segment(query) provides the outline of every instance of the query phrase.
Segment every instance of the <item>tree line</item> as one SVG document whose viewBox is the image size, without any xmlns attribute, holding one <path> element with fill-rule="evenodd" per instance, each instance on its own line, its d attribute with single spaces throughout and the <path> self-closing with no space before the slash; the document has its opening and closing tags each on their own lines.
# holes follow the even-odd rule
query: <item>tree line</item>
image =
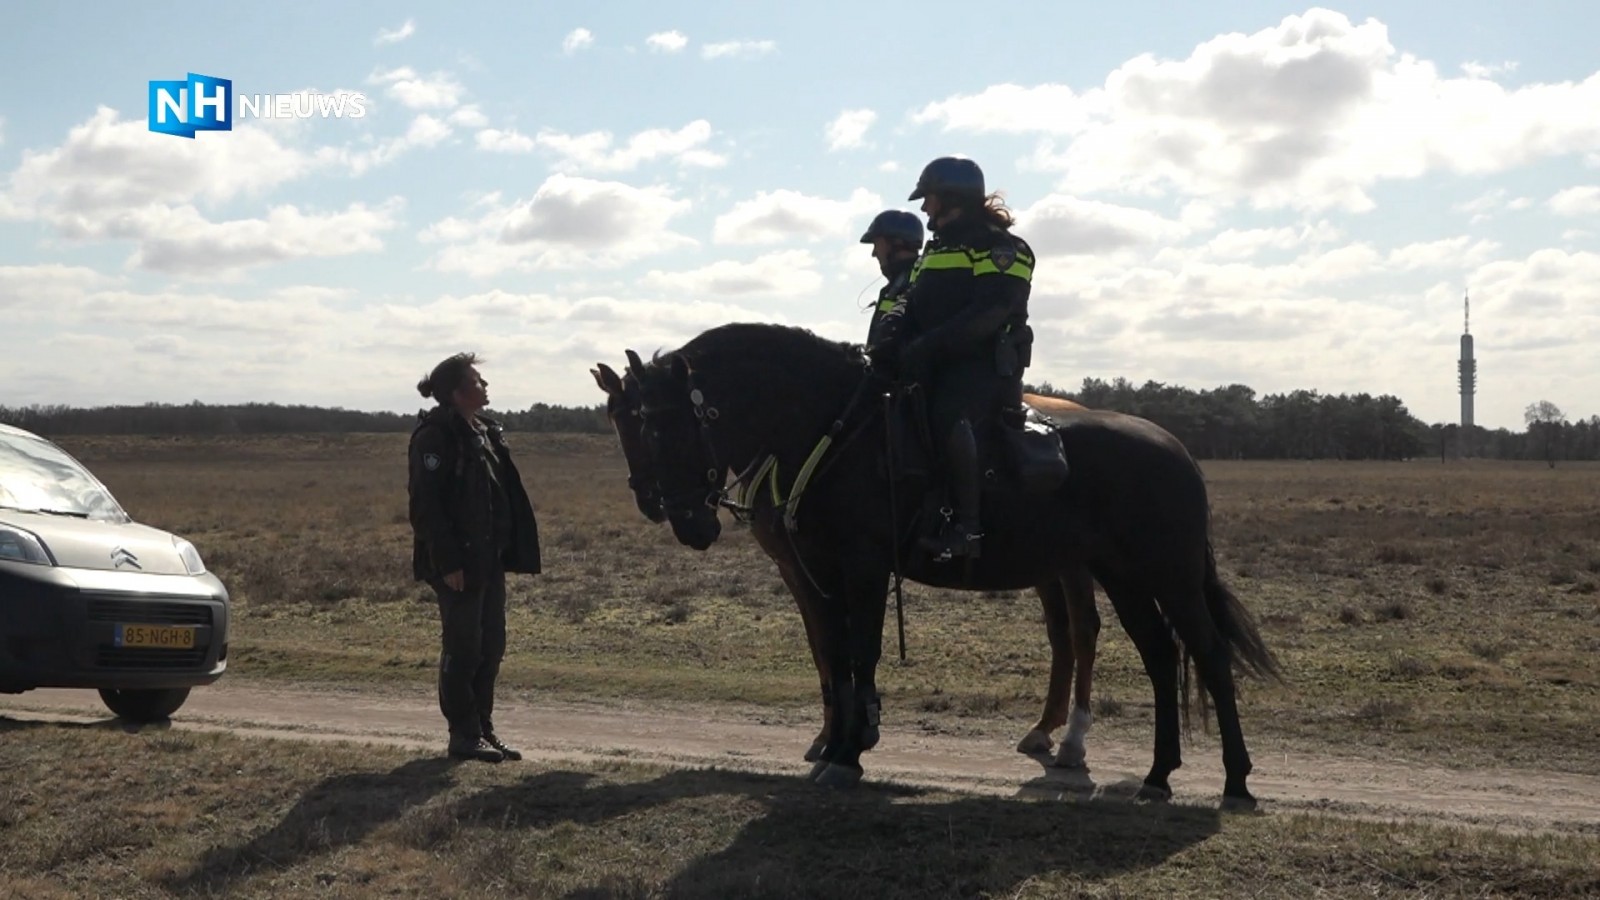
<svg viewBox="0 0 1600 900">
<path fill-rule="evenodd" d="M 1299 390 L 1262 396 L 1241 383 L 1200 391 L 1150 380 L 1137 386 L 1122 377 L 1111 381 L 1088 377 L 1076 391 L 1061 390 L 1045 382 L 1027 390 L 1072 399 L 1092 408 L 1115 410 L 1147 418 L 1175 434 L 1198 459 L 1305 459 L 1392 460 L 1424 457 L 1567 460 L 1600 460 L 1600 415 L 1572 423 L 1552 404 L 1543 400 L 1528 407 L 1525 432 L 1475 427 L 1465 435 L 1457 424 L 1428 424 L 1413 416 L 1399 397 L 1386 394 L 1323 394 L 1316 390 Z"/>
<path fill-rule="evenodd" d="M 1395 395 L 1327 394 L 1308 389 L 1262 396 L 1240 383 L 1203 391 L 1152 381 L 1136 386 L 1126 379 L 1086 378 L 1077 391 L 1061 390 L 1047 383 L 1027 387 L 1029 391 L 1073 399 L 1092 408 L 1114 410 L 1146 417 L 1172 432 L 1200 459 L 1304 459 L 1395 460 L 1425 457 L 1566 460 L 1600 460 L 1600 415 L 1572 422 L 1554 405 L 1542 400 L 1527 407 L 1525 431 L 1475 428 L 1465 435 L 1456 424 L 1429 424 L 1417 419 Z M 149 404 L 83 408 L 60 405 L 14 407 L 0 406 L 0 421 L 44 435 L 93 434 L 262 434 L 340 432 L 409 432 L 417 422 L 416 414 L 263 403 L 216 405 L 197 402 L 186 404 Z M 538 403 L 520 411 L 487 411 L 511 431 L 609 434 L 603 405 L 570 407 Z"/>
<path fill-rule="evenodd" d="M 157 435 L 322 433 L 341 432 L 410 432 L 419 421 L 416 413 L 373 412 L 311 406 L 264 403 L 217 405 L 194 402 L 187 404 L 148 404 L 82 408 L 60 405 L 0 406 L 0 422 L 47 436 L 74 434 L 153 434 Z M 567 407 L 536 403 L 522 411 L 486 410 L 486 414 L 502 423 L 508 430 L 533 432 L 610 433 L 603 406 Z"/>
</svg>

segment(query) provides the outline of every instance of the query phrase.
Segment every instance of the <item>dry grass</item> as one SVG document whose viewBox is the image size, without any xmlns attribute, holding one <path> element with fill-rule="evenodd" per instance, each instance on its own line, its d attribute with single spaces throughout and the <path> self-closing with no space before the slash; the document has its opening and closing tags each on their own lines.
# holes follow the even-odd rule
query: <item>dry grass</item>
<svg viewBox="0 0 1600 900">
<path fill-rule="evenodd" d="M 1475 767 L 1511 765 L 1600 773 L 1592 735 L 1600 714 L 1600 595 L 1600 466 L 1433 462 L 1403 463 L 1208 463 L 1220 568 L 1259 618 L 1289 677 L 1285 685 L 1245 684 L 1241 709 L 1252 746 L 1339 747 Z M 78 438 L 63 442 L 96 470 L 135 516 L 191 536 L 238 600 L 230 678 L 427 682 L 435 652 L 436 612 L 428 590 L 410 581 L 403 434 L 245 439 Z M 598 437 L 518 434 L 511 438 L 540 514 L 548 574 L 513 580 L 512 642 L 503 678 L 509 685 L 574 696 L 746 701 L 810 710 L 817 689 L 799 620 L 773 568 L 744 531 L 730 525 L 713 551 L 697 555 L 639 516 L 624 485 L 625 468 L 612 440 Z M 912 587 L 906 599 L 911 662 L 884 665 L 886 728 L 914 719 L 934 727 L 1011 729 L 1037 712 L 1049 664 L 1040 615 L 1031 595 L 967 595 Z M 1102 600 L 1103 631 L 1097 689 L 1115 708 L 1099 728 L 1148 741 L 1151 694 L 1136 655 Z"/>
<path fill-rule="evenodd" d="M 521 764 L 460 766 L 390 747 L 316 744 L 187 732 L 126 733 L 114 727 L 0 721 L 0 896 L 31 898 L 302 897 L 828 898 L 1233 896 L 1290 897 L 1578 897 L 1600 892 L 1600 841 L 1582 836 L 1522 836 L 1300 815 L 1222 817 L 1216 810 L 1105 799 L 1056 802 L 950 794 L 878 783 L 847 795 L 818 791 L 800 779 L 716 771 L 669 771 L 627 764 L 585 767 Z"/>
</svg>

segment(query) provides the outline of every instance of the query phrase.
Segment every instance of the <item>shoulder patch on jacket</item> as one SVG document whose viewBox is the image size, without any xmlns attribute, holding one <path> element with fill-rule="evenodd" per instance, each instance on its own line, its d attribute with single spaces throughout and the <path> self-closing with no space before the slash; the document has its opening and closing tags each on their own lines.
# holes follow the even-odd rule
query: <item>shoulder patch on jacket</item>
<svg viewBox="0 0 1600 900">
<path fill-rule="evenodd" d="M 993 248 L 990 254 L 990 258 L 997 269 L 1002 272 L 1010 268 L 1016 259 L 1016 249 L 1008 243 L 1000 243 Z"/>
<path fill-rule="evenodd" d="M 424 468 L 429 471 L 435 471 L 441 466 L 441 459 L 438 454 L 429 452 L 422 455 L 422 460 Z"/>
</svg>

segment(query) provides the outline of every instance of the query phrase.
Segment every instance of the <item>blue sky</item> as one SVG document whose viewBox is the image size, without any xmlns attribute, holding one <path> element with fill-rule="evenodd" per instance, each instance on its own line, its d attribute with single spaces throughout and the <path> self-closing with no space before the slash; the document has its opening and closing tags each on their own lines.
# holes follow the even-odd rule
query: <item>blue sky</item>
<svg viewBox="0 0 1600 900">
<path fill-rule="evenodd" d="M 523 4 L 459 4 L 448 13 L 390 3 L 290 4 L 199 12 L 180 4 L 9 5 L 0 11 L 0 57 L 9 61 L 0 125 L 0 404 L 286 401 L 374 409 L 415 408 L 414 380 L 438 358 L 465 347 L 485 352 L 495 406 L 596 402 L 589 366 L 677 344 L 725 320 L 777 320 L 860 340 L 877 269 L 855 238 L 876 211 L 900 206 L 926 160 L 953 152 L 978 159 L 1042 256 L 1031 307 L 1038 340 L 1030 378 L 1072 387 L 1087 375 L 1184 384 L 1398 394 L 1426 421 L 1453 421 L 1462 290 L 1472 290 L 1480 425 L 1518 427 L 1526 404 L 1548 398 L 1574 418 L 1600 412 L 1600 57 L 1592 47 L 1600 16 L 1591 3 L 1418 2 L 1317 7 L 1282 3 L 1017 3 L 980 11 L 957 4 L 602 3 L 586 10 Z M 236 93 L 362 92 L 361 118 L 252 121 L 187 140 L 146 129 L 147 82 L 189 72 L 233 79 Z"/>
</svg>

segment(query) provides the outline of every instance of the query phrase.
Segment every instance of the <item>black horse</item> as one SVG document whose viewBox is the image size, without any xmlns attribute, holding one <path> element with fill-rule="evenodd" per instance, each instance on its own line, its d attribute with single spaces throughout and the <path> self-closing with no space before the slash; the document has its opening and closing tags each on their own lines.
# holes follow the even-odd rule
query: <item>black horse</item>
<svg viewBox="0 0 1600 900">
<path fill-rule="evenodd" d="M 1251 768 L 1236 708 L 1233 673 L 1276 674 L 1277 666 L 1247 611 L 1219 579 L 1209 536 L 1209 511 L 1202 473 L 1179 441 L 1149 421 L 1119 414 L 1088 411 L 1066 415 L 1058 431 L 1073 469 L 1061 488 L 1045 495 L 990 490 L 984 497 L 984 555 L 964 566 L 925 562 L 910 574 L 927 584 L 1012 591 L 1088 570 L 1104 589 L 1143 661 L 1153 687 L 1156 711 L 1154 760 L 1142 793 L 1155 798 L 1170 797 L 1169 774 L 1181 766 L 1179 695 L 1188 659 L 1214 701 L 1223 747 L 1226 807 L 1253 807 L 1246 780 Z M 717 511 L 730 473 L 749 480 L 770 456 L 789 485 L 815 455 L 821 436 L 842 433 L 835 423 L 862 396 L 864 372 L 857 347 L 823 340 L 807 331 L 763 324 L 732 324 L 712 329 L 635 373 L 640 381 L 642 433 L 671 526 L 681 543 L 703 551 L 721 534 Z M 816 632 L 833 680 L 830 738 L 812 775 L 820 785 L 847 785 L 859 782 L 866 731 L 872 723 L 889 573 L 921 498 L 897 494 L 872 441 L 843 441 L 804 493 L 771 505 L 792 519 L 795 556 L 819 587 Z"/>
<path fill-rule="evenodd" d="M 1091 704 L 1093 670 L 1101 622 L 1095 602 L 1093 581 L 1085 568 L 1036 586 L 1051 651 L 1050 679 L 1040 717 L 1017 744 L 1016 751 L 1033 756 L 1048 755 L 1054 747 L 1053 732 L 1063 726 L 1067 729 L 1049 765 L 1064 768 L 1085 768 L 1087 755 L 1086 739 L 1093 720 Z M 812 658 L 821 683 L 823 726 L 804 755 L 806 761 L 817 761 L 829 741 L 832 716 L 832 676 L 819 633 L 821 595 L 799 558 L 780 511 L 767 501 L 750 515 L 751 532 L 761 549 L 775 564 L 800 613 Z M 652 522 L 663 523 L 667 518 L 652 460 L 643 440 L 641 412 L 642 400 L 637 375 L 645 367 L 641 359 L 629 350 L 629 375 L 622 376 L 602 362 L 590 371 L 598 387 L 607 394 L 606 415 L 615 430 L 629 469 L 628 483 L 640 512 Z M 1048 415 L 1084 408 L 1070 401 L 1026 393 L 1024 402 Z M 870 719 L 863 736 L 863 751 L 876 745 L 878 726 Z"/>
</svg>

